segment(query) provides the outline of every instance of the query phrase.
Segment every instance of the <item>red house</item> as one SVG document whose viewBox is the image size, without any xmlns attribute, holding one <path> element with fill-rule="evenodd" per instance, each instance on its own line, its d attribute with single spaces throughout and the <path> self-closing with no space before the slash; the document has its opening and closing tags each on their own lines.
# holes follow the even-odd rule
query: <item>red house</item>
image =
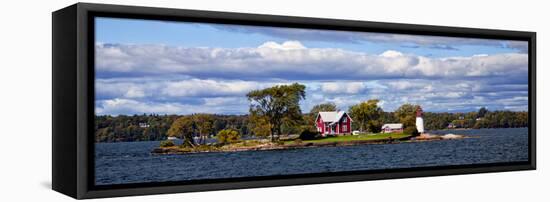
<svg viewBox="0 0 550 202">
<path fill-rule="evenodd" d="M 350 116 L 346 112 L 342 111 L 333 111 L 331 112 L 319 112 L 316 118 L 316 125 L 317 131 L 321 133 L 322 136 L 330 135 L 347 134 L 351 133 L 351 124 L 352 120 Z"/>
</svg>

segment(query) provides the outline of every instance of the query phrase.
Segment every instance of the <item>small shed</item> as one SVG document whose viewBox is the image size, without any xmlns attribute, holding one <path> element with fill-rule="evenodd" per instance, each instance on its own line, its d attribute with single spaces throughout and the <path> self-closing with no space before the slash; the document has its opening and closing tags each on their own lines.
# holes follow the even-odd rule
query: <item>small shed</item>
<svg viewBox="0 0 550 202">
<path fill-rule="evenodd" d="M 390 124 L 385 124 L 381 127 L 382 133 L 390 133 L 399 132 L 403 132 L 403 124 L 399 123 L 388 123 Z"/>
</svg>

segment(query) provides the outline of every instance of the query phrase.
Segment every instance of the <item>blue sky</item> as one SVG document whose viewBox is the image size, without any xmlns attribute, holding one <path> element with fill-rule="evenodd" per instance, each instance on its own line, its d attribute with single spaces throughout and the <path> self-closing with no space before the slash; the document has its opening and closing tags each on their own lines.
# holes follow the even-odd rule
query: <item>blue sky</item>
<svg viewBox="0 0 550 202">
<path fill-rule="evenodd" d="M 421 104 L 428 111 L 473 111 L 485 106 L 492 110 L 527 111 L 527 42 L 429 36 L 398 35 L 394 34 L 351 32 L 212 24 L 102 18 L 97 18 L 96 26 L 96 113 L 113 115 L 150 113 L 169 114 L 209 113 L 232 114 L 247 114 L 248 102 L 244 95 L 251 90 L 296 82 L 305 84 L 307 97 L 301 104 L 303 111 L 308 111 L 313 105 L 325 102 L 335 102 L 341 110 L 346 110 L 349 106 L 368 99 L 380 99 L 383 110 L 392 111 L 403 103 Z"/>
<path fill-rule="evenodd" d="M 269 28 L 253 26 L 241 26 L 199 23 L 169 22 L 165 21 L 110 18 L 98 18 L 95 23 L 98 28 L 96 35 L 96 41 L 105 43 L 124 44 L 161 44 L 173 46 L 234 48 L 245 47 L 256 47 L 267 41 L 282 42 L 289 40 L 288 36 L 269 33 L 272 29 L 284 30 L 300 32 L 301 29 L 283 28 Z M 298 40 L 307 47 L 314 48 L 332 48 L 336 47 L 344 49 L 374 54 L 382 53 L 387 50 L 394 50 L 406 53 L 413 53 L 419 55 L 432 57 L 469 56 L 480 54 L 487 54 L 519 52 L 519 50 L 503 46 L 490 46 L 482 44 L 469 43 L 463 44 L 459 43 L 443 44 L 438 44 L 436 40 L 433 44 L 420 44 L 398 41 L 386 43 L 375 42 L 366 40 L 344 40 L 340 38 L 332 39 L 322 39 L 305 35 Z M 505 44 L 505 42 L 497 40 L 479 40 L 485 43 Z M 339 33 L 339 31 L 325 31 L 327 36 L 331 33 Z M 357 31 L 357 35 L 362 34 Z"/>
</svg>

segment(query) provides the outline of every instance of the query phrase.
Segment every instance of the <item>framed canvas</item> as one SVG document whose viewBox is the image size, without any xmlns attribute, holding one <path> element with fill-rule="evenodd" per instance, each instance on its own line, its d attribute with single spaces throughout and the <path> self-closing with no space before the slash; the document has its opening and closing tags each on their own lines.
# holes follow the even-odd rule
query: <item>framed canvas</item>
<svg viewBox="0 0 550 202">
<path fill-rule="evenodd" d="M 389 23 L 174 9 L 79 3 L 53 12 L 53 189 L 75 198 L 89 198 L 307 184 L 525 170 L 536 169 L 536 97 L 535 93 L 536 33 L 528 32 Z"/>
</svg>

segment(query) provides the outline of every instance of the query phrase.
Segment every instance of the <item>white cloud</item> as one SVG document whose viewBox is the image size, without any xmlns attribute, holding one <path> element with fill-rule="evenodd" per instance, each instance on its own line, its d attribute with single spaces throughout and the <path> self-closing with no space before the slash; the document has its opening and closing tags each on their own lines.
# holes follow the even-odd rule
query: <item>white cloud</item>
<svg viewBox="0 0 550 202">
<path fill-rule="evenodd" d="M 400 52 L 392 50 L 387 50 L 389 51 L 386 51 L 379 55 L 383 57 L 388 57 L 392 58 L 397 57 L 401 57 L 404 55 Z"/>
<path fill-rule="evenodd" d="M 355 94 L 360 93 L 366 89 L 365 83 L 361 82 L 323 82 L 321 86 L 321 88 L 324 93 L 335 94 Z"/>
<path fill-rule="evenodd" d="M 230 31 L 246 33 L 255 33 L 285 39 L 291 39 L 307 41 L 312 41 L 333 42 L 358 44 L 366 41 L 376 43 L 405 44 L 417 47 L 425 47 L 437 49 L 443 49 L 456 50 L 455 46 L 474 45 L 479 45 L 502 48 L 510 48 L 515 49 L 521 52 L 527 52 L 528 45 L 526 41 L 521 41 L 499 40 L 472 38 L 452 37 L 438 36 L 416 35 L 382 33 L 378 33 L 323 30 L 292 28 L 268 27 L 242 26 L 219 25 L 211 25 L 212 27 L 226 31 Z"/>
<path fill-rule="evenodd" d="M 156 78 L 141 77 L 140 79 L 115 78 L 107 79 L 96 79 L 96 94 L 100 98 L 129 98 L 133 99 L 142 98 L 150 98 L 170 100 L 175 98 L 204 97 L 217 97 L 240 96 L 244 96 L 249 92 L 253 90 L 261 89 L 278 85 L 290 84 L 290 82 L 260 81 L 226 80 L 203 79 L 191 78 L 167 79 L 163 80 L 162 77 Z"/>
<path fill-rule="evenodd" d="M 347 110 L 350 106 L 369 99 L 381 99 L 383 109 L 387 111 L 393 111 L 402 104 L 407 103 L 420 104 L 428 111 L 465 110 L 475 110 L 481 106 L 488 106 L 492 109 L 502 109 L 527 110 L 527 85 L 493 84 L 486 82 L 463 80 L 438 80 L 416 79 L 414 80 L 383 80 L 362 82 L 358 81 L 315 81 L 299 82 L 306 85 L 306 99 L 301 101 L 302 111 L 307 112 L 316 104 L 329 102 L 336 103 L 340 109 Z M 209 80 L 189 79 L 192 83 L 202 83 L 198 89 L 206 89 L 202 91 L 191 91 L 181 94 L 177 92 L 170 95 L 165 92 L 170 83 L 153 79 L 146 79 L 148 83 L 140 83 L 136 80 L 136 85 L 151 86 L 157 86 L 161 88 L 141 88 L 146 90 L 142 92 L 146 97 L 128 98 L 124 92 L 132 92 L 127 90 L 120 90 L 121 94 L 115 95 L 109 98 L 99 100 L 96 104 L 98 114 L 139 114 L 143 113 L 172 114 L 209 113 L 232 114 L 246 114 L 248 110 L 248 101 L 245 95 L 248 91 L 239 90 L 242 82 L 248 83 L 259 88 L 269 87 L 280 83 L 273 82 L 255 82 L 235 80 L 230 80 L 215 82 Z M 133 88 L 123 79 L 126 85 L 116 85 L 116 81 L 112 80 L 109 82 L 115 86 L 129 86 L 128 90 Z M 186 88 L 179 86 L 180 90 L 194 87 L 184 85 Z M 186 81 L 173 81 L 173 83 L 179 84 Z M 227 85 L 236 87 L 223 87 Z"/>
<path fill-rule="evenodd" d="M 208 98 L 204 98 L 204 105 L 207 106 L 214 106 L 233 107 L 239 107 L 244 108 L 241 106 L 248 106 L 248 101 L 244 96 L 242 97 L 220 97 Z"/>
<path fill-rule="evenodd" d="M 136 88 L 132 88 L 134 87 L 130 88 L 125 94 L 124 97 L 133 98 L 141 98 L 146 96 L 144 91 L 142 90 L 144 89 Z"/>
<path fill-rule="evenodd" d="M 233 99 L 229 99 L 223 100 L 219 98 L 211 99 L 207 99 L 204 104 L 185 104 L 174 102 L 151 102 L 128 99 L 116 98 L 115 99 L 96 101 L 95 113 L 98 115 L 103 115 L 108 114 L 112 115 L 127 114 L 129 115 L 134 114 L 182 114 L 205 113 L 220 113 L 243 114 L 248 111 L 247 105 L 242 105 L 243 100 Z"/>
<path fill-rule="evenodd" d="M 140 114 L 144 113 L 151 114 L 149 113 L 162 114 L 184 114 L 189 113 L 188 109 L 193 109 L 191 107 L 177 103 L 150 103 L 140 102 L 135 100 L 127 99 L 115 98 L 117 99 L 99 101 L 99 103 L 96 103 L 96 107 L 95 112 L 100 115 L 105 114 L 112 114 L 116 115 L 121 114 Z"/>
<path fill-rule="evenodd" d="M 279 44 L 275 42 L 269 41 L 271 42 L 267 42 L 259 46 L 258 48 L 262 49 L 263 48 L 275 49 L 286 50 L 293 50 L 306 49 L 306 47 L 302 45 L 299 41 L 287 41 L 281 44 Z"/>
<path fill-rule="evenodd" d="M 247 93 L 252 90 L 260 88 L 257 82 L 241 81 L 221 81 L 211 80 L 191 79 L 180 81 L 167 83 L 167 85 L 161 90 L 162 94 L 175 97 L 200 96 L 216 96 L 239 95 L 243 95 Z"/>
<path fill-rule="evenodd" d="M 296 41 L 288 41 L 281 44 L 273 42 L 268 42 L 257 48 L 189 48 L 158 45 L 110 45 L 100 44 L 96 45 L 97 59 L 97 70 L 101 73 L 131 72 L 133 74 L 158 74 L 163 75 L 182 74 L 196 77 L 261 79 L 266 78 L 294 79 L 298 78 L 309 79 L 316 79 L 337 78 L 341 80 L 393 78 L 423 78 L 428 77 L 452 79 L 460 79 L 466 77 L 499 76 L 504 77 L 527 73 L 527 54 L 516 53 L 489 55 L 485 56 L 479 55 L 468 57 L 431 58 L 412 55 L 390 50 L 378 55 L 374 55 L 363 53 L 330 48 L 307 48 Z"/>
<path fill-rule="evenodd" d="M 526 110 L 527 102 L 527 55 L 519 53 L 488 55 L 479 55 L 465 57 L 430 58 L 389 50 L 381 54 L 369 54 L 330 48 L 307 48 L 297 41 L 288 41 L 283 43 L 267 42 L 256 48 L 189 48 L 158 45 L 126 45 L 98 44 L 96 48 L 97 52 L 96 109 L 98 114 L 136 114 L 144 113 L 173 114 L 206 113 L 243 114 L 248 112 L 248 102 L 245 95 L 252 90 L 296 82 L 306 85 L 306 100 L 302 101 L 302 110 L 307 111 L 316 104 L 327 102 L 336 103 L 340 109 L 347 110 L 349 106 L 370 99 L 380 99 L 385 111 L 393 111 L 400 105 L 408 102 L 422 105 L 427 111 L 465 110 L 476 109 L 480 106 L 489 106 L 494 109 Z"/>
</svg>

